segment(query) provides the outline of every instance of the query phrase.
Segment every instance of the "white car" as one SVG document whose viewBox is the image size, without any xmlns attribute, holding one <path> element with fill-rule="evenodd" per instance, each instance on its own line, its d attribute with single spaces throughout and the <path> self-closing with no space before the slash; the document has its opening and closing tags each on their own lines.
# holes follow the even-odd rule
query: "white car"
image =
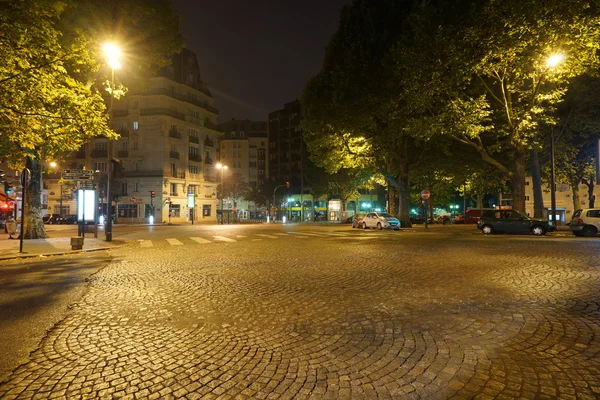
<svg viewBox="0 0 600 400">
<path fill-rule="evenodd" d="M 575 236 L 581 236 L 592 237 L 596 236 L 600 229 L 600 208 L 594 208 L 592 209 L 581 209 L 574 212 L 570 225 L 570 228 Z"/>
<path fill-rule="evenodd" d="M 400 223 L 398 219 L 387 213 L 381 212 L 369 212 L 363 217 L 361 225 L 363 229 L 371 228 L 375 228 L 380 230 L 385 228 L 388 229 L 400 230 Z"/>
</svg>

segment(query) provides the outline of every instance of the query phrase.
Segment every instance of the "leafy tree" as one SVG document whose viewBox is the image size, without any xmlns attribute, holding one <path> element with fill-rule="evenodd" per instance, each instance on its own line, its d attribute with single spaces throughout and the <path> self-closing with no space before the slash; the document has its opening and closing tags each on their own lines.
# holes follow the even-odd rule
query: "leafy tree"
<svg viewBox="0 0 600 400">
<path fill-rule="evenodd" d="M 396 53 L 396 59 L 401 67 L 398 72 L 401 85 L 408 94 L 421 93 L 420 98 L 412 104 L 431 110 L 431 119 L 422 122 L 430 135 L 443 134 L 475 149 L 483 160 L 512 179 L 513 208 L 523 211 L 525 207 L 524 186 L 527 154 L 535 144 L 539 125 L 553 123 L 552 113 L 563 97 L 568 78 L 576 76 L 590 68 L 597 60 L 596 54 L 599 44 L 597 11 L 586 1 L 565 2 L 557 0 L 542 3 L 532 0 L 496 2 L 483 0 L 475 2 L 430 2 L 416 12 L 413 19 L 417 40 L 399 44 Z M 550 56 L 558 52 L 565 55 L 563 62 L 552 67 L 547 62 Z M 509 157 L 503 160 L 497 157 L 505 151 Z"/>
<path fill-rule="evenodd" d="M 403 115 L 388 106 L 390 98 L 397 94 L 387 83 L 389 65 L 382 62 L 401 35 L 404 15 L 410 2 L 391 0 L 358 0 L 342 10 L 339 27 L 327 47 L 321 71 L 306 84 L 301 101 L 303 109 L 303 129 L 306 133 L 307 146 L 312 155 L 311 160 L 332 175 L 343 169 L 361 168 L 373 172 L 379 172 L 385 177 L 390 189 L 394 188 L 400 195 L 399 217 L 405 227 L 409 223 L 408 150 L 409 137 L 403 129 Z M 395 205 L 391 204 L 390 209 L 395 210 Z M 396 198 L 392 192 L 390 199 Z"/>
<path fill-rule="evenodd" d="M 154 1 L 152 8 L 140 1 L 98 3 L 90 1 L 65 2 L 57 0 L 10 0 L 4 4 L 0 19 L 0 157 L 6 157 L 13 168 L 20 169 L 25 165 L 31 170 L 32 176 L 25 207 L 25 238 L 47 237 L 41 220 L 40 181 L 44 160 L 59 160 L 65 154 L 76 150 L 92 137 L 100 136 L 114 139 L 118 136 L 108 127 L 106 110 L 98 82 L 102 83 L 100 41 L 115 38 L 118 24 L 127 27 L 127 32 L 138 41 L 146 43 L 147 53 L 140 53 L 135 65 L 144 68 L 149 65 L 162 66 L 175 48 L 180 47 L 183 42 L 175 40 L 179 34 L 172 22 L 160 25 L 159 20 L 171 20 L 166 0 Z M 94 23 L 107 22 L 105 35 L 91 28 Z M 135 23 L 124 18 L 135 13 Z M 133 28 L 142 26 L 144 31 L 135 32 Z"/>
</svg>

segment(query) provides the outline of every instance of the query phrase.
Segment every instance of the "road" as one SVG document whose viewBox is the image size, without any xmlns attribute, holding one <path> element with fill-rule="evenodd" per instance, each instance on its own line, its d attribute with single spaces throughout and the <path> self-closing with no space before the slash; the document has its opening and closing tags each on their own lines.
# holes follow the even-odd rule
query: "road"
<svg viewBox="0 0 600 400">
<path fill-rule="evenodd" d="M 111 264 L 93 275 L 83 296 L 52 329 L 31 356 L 31 360 L 15 370 L 0 387 L 0 397 L 137 398 L 319 398 L 410 399 L 487 398 L 592 399 L 600 397 L 600 262 L 600 240 L 565 236 L 484 236 L 467 227 L 404 230 L 400 232 L 352 230 L 349 226 L 299 225 L 178 226 L 122 230 L 117 236 L 128 244 L 110 252 Z"/>
</svg>

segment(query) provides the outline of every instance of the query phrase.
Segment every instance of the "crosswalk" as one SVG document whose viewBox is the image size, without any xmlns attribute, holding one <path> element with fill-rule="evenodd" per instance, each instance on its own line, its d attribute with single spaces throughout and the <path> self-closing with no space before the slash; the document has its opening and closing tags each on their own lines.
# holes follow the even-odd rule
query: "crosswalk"
<svg viewBox="0 0 600 400">
<path fill-rule="evenodd" d="M 269 234 L 263 233 L 259 233 L 247 235 L 239 235 L 239 234 L 228 236 L 218 235 L 214 235 L 203 237 L 196 236 L 158 239 L 143 239 L 138 240 L 140 248 L 148 248 L 158 246 L 175 246 L 198 245 L 205 245 L 217 243 L 235 243 L 241 241 L 249 241 L 254 242 L 268 240 L 277 240 L 286 238 L 299 239 L 299 240 L 319 237 L 322 238 L 356 240 L 363 240 L 388 237 L 385 235 L 381 235 L 381 232 L 349 231 L 348 233 L 338 232 L 308 232 L 303 231 L 299 232 L 283 232 Z"/>
</svg>

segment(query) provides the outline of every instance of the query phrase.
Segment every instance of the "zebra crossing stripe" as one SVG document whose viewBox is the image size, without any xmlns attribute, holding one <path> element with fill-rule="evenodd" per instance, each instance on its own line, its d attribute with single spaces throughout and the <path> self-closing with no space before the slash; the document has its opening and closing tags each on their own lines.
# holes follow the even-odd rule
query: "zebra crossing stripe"
<svg viewBox="0 0 600 400">
<path fill-rule="evenodd" d="M 212 243 L 211 241 L 203 238 L 197 237 L 190 237 L 190 239 L 200 244 L 203 244 Z"/>
<path fill-rule="evenodd" d="M 222 236 L 213 236 L 214 239 L 218 241 L 229 242 L 237 242 L 236 240 Z"/>
<path fill-rule="evenodd" d="M 182 245 L 184 244 L 180 241 L 174 238 L 167 238 L 166 241 L 171 245 Z"/>
<path fill-rule="evenodd" d="M 270 235 L 264 234 L 257 234 L 257 236 L 259 236 L 273 239 L 277 239 L 279 237 L 277 236 Z"/>
<path fill-rule="evenodd" d="M 150 240 L 140 240 L 140 246 L 145 248 L 152 247 L 153 245 L 152 241 Z"/>
<path fill-rule="evenodd" d="M 287 233 L 275 233 L 275 235 L 282 236 L 286 236 L 289 234 Z"/>
</svg>

